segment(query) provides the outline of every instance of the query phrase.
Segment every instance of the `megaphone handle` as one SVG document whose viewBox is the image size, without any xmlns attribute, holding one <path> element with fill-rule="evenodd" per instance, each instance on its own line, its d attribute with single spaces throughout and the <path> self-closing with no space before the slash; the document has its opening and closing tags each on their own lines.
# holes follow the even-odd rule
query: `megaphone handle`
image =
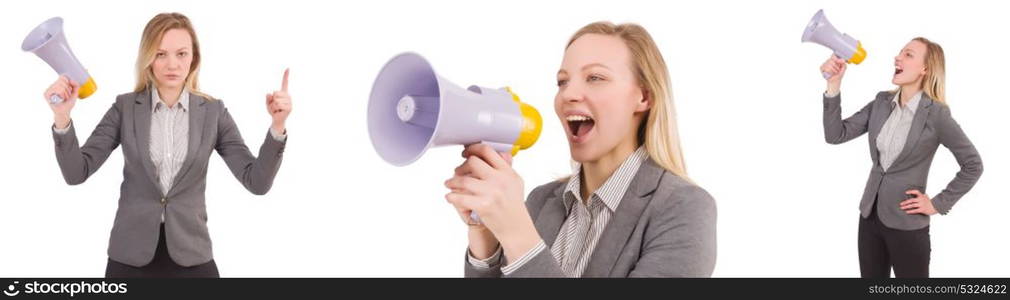
<svg viewBox="0 0 1010 300">
<path fill-rule="evenodd" d="M 502 153 L 510 153 L 513 146 L 512 144 L 499 143 L 484 141 L 480 143 L 486 144 L 490 146 L 495 149 L 495 151 Z M 477 223 L 481 223 L 480 219 L 478 215 L 475 211 L 471 211 L 470 217 L 473 222 Z"/>
<path fill-rule="evenodd" d="M 61 97 L 55 94 L 54 94 L 50 96 L 49 101 L 52 104 L 58 104 L 64 101 L 65 100 Z"/>
<path fill-rule="evenodd" d="M 822 75 L 824 79 L 828 79 L 832 76 L 834 75 L 834 74 L 827 72 L 822 72 Z M 836 58 L 842 58 L 837 53 L 833 53 L 833 57 Z"/>
<path fill-rule="evenodd" d="M 478 223 L 478 224 L 482 222 L 481 221 L 478 215 L 475 211 L 471 211 L 470 218 L 473 222 Z"/>
</svg>

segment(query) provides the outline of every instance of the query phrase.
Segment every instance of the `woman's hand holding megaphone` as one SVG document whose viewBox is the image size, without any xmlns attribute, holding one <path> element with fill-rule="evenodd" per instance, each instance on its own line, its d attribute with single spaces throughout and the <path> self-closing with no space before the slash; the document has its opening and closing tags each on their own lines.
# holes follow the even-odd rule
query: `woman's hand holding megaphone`
<svg viewBox="0 0 1010 300">
<path fill-rule="evenodd" d="M 70 79 L 66 76 L 61 76 L 44 92 L 44 98 L 46 102 L 50 107 L 54 114 L 54 126 L 59 129 L 63 129 L 68 127 L 70 122 L 70 113 L 78 98 L 77 94 L 80 88 L 80 84 Z M 50 100 L 53 96 L 58 96 L 65 101 L 54 103 Z"/>
<path fill-rule="evenodd" d="M 540 240 L 539 235 L 527 210 L 524 200 L 523 180 L 511 166 L 511 155 L 507 153 L 498 153 L 491 146 L 484 144 L 473 144 L 467 146 L 462 154 L 467 160 L 454 170 L 454 176 L 445 182 L 445 186 L 451 190 L 445 197 L 457 210 L 460 216 L 470 227 L 470 249 L 476 257 L 492 255 L 499 240 L 507 259 L 517 259 L 535 246 Z M 470 219 L 470 212 L 476 212 L 482 224 L 475 224 Z"/>
<path fill-rule="evenodd" d="M 826 94 L 831 95 L 835 95 L 839 94 L 841 81 L 847 68 L 846 61 L 838 56 L 832 55 L 828 60 L 824 62 L 820 68 L 822 74 L 830 74 L 830 76 L 826 77 L 827 85 L 827 89 Z"/>
</svg>

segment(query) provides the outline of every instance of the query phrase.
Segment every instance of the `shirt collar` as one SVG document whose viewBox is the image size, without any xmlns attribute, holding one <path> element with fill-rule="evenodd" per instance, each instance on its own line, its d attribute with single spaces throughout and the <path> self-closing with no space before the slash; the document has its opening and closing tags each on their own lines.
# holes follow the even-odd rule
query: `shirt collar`
<svg viewBox="0 0 1010 300">
<path fill-rule="evenodd" d="M 647 153 L 644 146 L 640 146 L 635 152 L 631 154 L 597 190 L 592 193 L 590 197 L 596 196 L 613 212 L 618 206 L 631 183 L 634 176 L 647 157 Z M 581 182 L 582 172 L 580 163 L 576 163 L 573 168 L 574 175 L 570 178 L 564 191 L 562 199 L 567 211 L 570 210 L 575 201 L 580 200 Z"/>
<path fill-rule="evenodd" d="M 911 111 L 911 113 L 915 113 L 917 109 L 923 93 L 922 91 L 919 91 L 908 101 L 907 106 L 902 109 L 907 109 Z M 901 107 L 899 106 L 900 100 L 900 89 L 891 100 L 892 106 L 896 108 Z"/>
<path fill-rule="evenodd" d="M 151 92 L 152 106 L 152 113 L 156 112 L 159 106 L 165 106 L 165 105 L 158 92 L 156 87 L 155 89 L 152 84 Z M 180 95 L 179 101 L 176 103 L 181 107 L 184 112 L 188 112 L 190 99 L 189 95 L 190 95 L 188 88 L 184 88 Z"/>
</svg>

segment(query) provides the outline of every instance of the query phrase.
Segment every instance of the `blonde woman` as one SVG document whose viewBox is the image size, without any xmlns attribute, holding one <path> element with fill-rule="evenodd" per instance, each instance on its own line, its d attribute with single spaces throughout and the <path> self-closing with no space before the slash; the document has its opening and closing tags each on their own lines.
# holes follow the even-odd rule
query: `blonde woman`
<svg viewBox="0 0 1010 300">
<path fill-rule="evenodd" d="M 204 194 L 209 156 L 215 149 L 234 174 L 250 192 L 261 196 L 269 190 L 280 164 L 286 140 L 285 122 L 291 111 L 291 99 L 287 92 L 287 72 L 285 72 L 281 90 L 266 95 L 267 110 L 274 120 L 256 157 L 250 152 L 223 103 L 199 91 L 197 78 L 201 61 L 200 47 L 190 19 L 178 13 L 163 13 L 152 18 L 143 31 L 136 67 L 137 86 L 133 92 L 120 95 L 82 147 L 78 145 L 75 128 L 70 117 L 79 84 L 62 76 L 44 92 L 45 100 L 55 94 L 69 100 L 51 106 L 54 116 L 53 135 L 57 160 L 66 182 L 72 185 L 81 184 L 100 167 L 115 148 L 121 145 L 125 163 L 118 208 L 111 233 L 108 251 L 107 277 L 218 277 L 207 226 L 207 218 Z"/>
<path fill-rule="evenodd" d="M 469 145 L 463 152 L 466 161 L 455 170 L 455 175 L 444 184 L 452 191 L 445 196 L 469 227 L 469 243 L 464 270 L 467 277 L 705 277 L 712 274 L 716 256 L 716 209 L 714 201 L 708 193 L 688 180 L 680 147 L 667 69 L 661 54 L 649 34 L 640 25 L 599 22 L 582 27 L 569 41 L 557 78 L 558 88 L 554 110 L 566 131 L 572 160 L 577 163 L 570 178 L 536 187 L 523 203 L 523 181 L 510 166 L 511 157 L 482 144 Z M 470 221 L 470 211 L 476 211 L 481 221 L 478 225 Z"/>
<path fill-rule="evenodd" d="M 875 99 L 849 118 L 841 120 L 840 85 L 846 69 L 846 62 L 833 56 L 820 67 L 821 71 L 833 74 L 827 81 L 827 89 L 823 96 L 825 138 L 828 143 L 841 144 L 868 132 L 871 158 L 873 163 L 860 205 L 861 216 L 859 225 L 858 244 L 861 276 L 872 278 L 889 278 L 892 266 L 896 277 L 929 277 L 930 246 L 929 223 L 931 215 L 948 213 L 954 204 L 975 185 L 983 170 L 981 158 L 971 142 L 953 118 L 945 100 L 944 89 L 945 64 L 943 51 L 939 44 L 920 37 L 908 42 L 894 59 L 894 73 L 891 82 L 899 87 L 895 90 L 880 92 Z M 930 198 L 926 193 L 926 182 L 932 160 L 939 145 L 943 145 L 953 153 L 961 169 L 943 190 Z"/>
</svg>

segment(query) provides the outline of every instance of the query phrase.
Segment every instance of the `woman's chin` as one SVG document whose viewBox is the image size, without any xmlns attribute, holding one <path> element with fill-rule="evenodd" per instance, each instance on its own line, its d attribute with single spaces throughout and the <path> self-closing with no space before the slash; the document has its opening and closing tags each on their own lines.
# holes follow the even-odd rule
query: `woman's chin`
<svg viewBox="0 0 1010 300">
<path fill-rule="evenodd" d="M 162 88 L 175 89 L 181 88 L 184 84 L 184 81 L 180 80 L 163 80 L 158 82 L 158 86 Z"/>
<path fill-rule="evenodd" d="M 582 144 L 575 144 L 570 146 L 570 151 L 571 159 L 579 163 L 583 163 L 597 160 L 598 156 L 588 145 Z"/>
<path fill-rule="evenodd" d="M 902 78 L 897 74 L 892 77 L 892 84 L 899 86 L 905 85 L 914 82 L 914 80 L 904 79 L 906 78 Z"/>
</svg>

